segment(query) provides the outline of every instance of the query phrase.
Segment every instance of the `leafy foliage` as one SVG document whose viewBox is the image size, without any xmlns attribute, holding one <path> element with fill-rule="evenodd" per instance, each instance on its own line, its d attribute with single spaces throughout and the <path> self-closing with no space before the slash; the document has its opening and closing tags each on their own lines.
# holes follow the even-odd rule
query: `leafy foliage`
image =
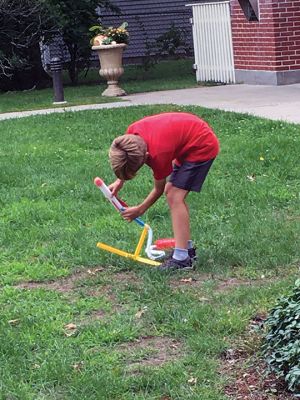
<svg viewBox="0 0 300 400">
<path fill-rule="evenodd" d="M 140 29 L 140 33 L 144 40 L 145 52 L 143 57 L 141 66 L 146 72 L 157 65 L 159 61 L 168 58 L 174 59 L 183 57 L 191 53 L 191 49 L 187 41 L 187 34 L 184 28 L 177 27 L 173 22 L 169 27 L 164 33 L 160 35 L 154 40 L 149 40 L 148 30 L 139 16 L 135 17 Z"/>
<path fill-rule="evenodd" d="M 271 369 L 276 373 L 278 377 L 283 377 L 287 383 L 290 390 L 300 394 L 300 280 L 298 280 L 292 294 L 286 297 L 281 298 L 276 306 L 271 311 L 266 321 L 267 334 L 264 349 L 267 361 Z"/>
<path fill-rule="evenodd" d="M 178 52 L 185 52 L 185 48 L 187 47 L 186 37 L 186 33 L 183 29 L 176 27 L 173 21 L 168 30 L 161 35 L 156 39 L 157 47 L 159 54 L 164 55 L 171 56 L 173 57 L 178 55 Z"/>
<path fill-rule="evenodd" d="M 127 44 L 129 40 L 129 35 L 127 29 L 129 23 L 125 22 L 118 27 L 109 27 L 107 28 L 101 25 L 96 25 L 92 26 L 89 30 L 93 35 L 93 37 L 89 43 L 97 45 L 102 45 L 119 44 L 123 43 Z M 94 41 L 97 37 L 99 43 L 94 43 Z"/>
<path fill-rule="evenodd" d="M 41 85 L 43 81 L 47 76 L 43 70 L 41 63 L 39 44 L 42 36 L 49 38 L 54 33 L 55 19 L 50 11 L 48 2 L 41 0 L 0 0 L 0 83 L 1 81 L 0 90 L 28 89 L 35 85 Z"/>
<path fill-rule="evenodd" d="M 87 66 L 90 54 L 88 29 L 98 17 L 96 9 L 101 6 L 109 7 L 116 11 L 116 7 L 110 6 L 109 0 L 0 0 L 0 73 L 1 83 L 0 90 L 28 89 L 34 86 L 40 86 L 40 81 L 47 76 L 42 67 L 39 43 L 46 42 L 58 34 L 62 36 L 70 54 L 70 60 L 68 67 L 70 78 L 73 84 L 77 83 L 79 70 Z"/>
<path fill-rule="evenodd" d="M 70 61 L 68 65 L 69 76 L 73 84 L 78 84 L 78 73 L 83 69 L 89 65 L 89 59 L 91 51 L 89 44 L 89 28 L 99 16 L 96 11 L 100 6 L 112 9 L 116 13 L 118 9 L 110 4 L 109 0 L 48 0 L 50 1 L 53 13 L 57 15 L 57 26 L 58 30 L 62 36 L 70 54 Z"/>
</svg>

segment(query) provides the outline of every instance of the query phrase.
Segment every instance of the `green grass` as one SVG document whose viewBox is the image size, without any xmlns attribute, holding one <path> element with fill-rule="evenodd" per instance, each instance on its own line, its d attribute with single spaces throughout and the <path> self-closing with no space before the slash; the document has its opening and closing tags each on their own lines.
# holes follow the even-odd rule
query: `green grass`
<svg viewBox="0 0 300 400">
<path fill-rule="evenodd" d="M 177 60 L 175 61 L 162 62 L 148 71 L 144 71 L 141 67 L 135 66 L 125 66 L 125 72 L 120 81 L 121 87 L 129 94 L 144 92 L 161 90 L 178 89 L 196 86 L 196 81 L 195 74 L 192 69 L 192 60 Z M 122 101 L 124 98 L 114 98 L 102 97 L 101 94 L 105 88 L 106 84 L 102 77 L 100 78 L 98 69 L 91 69 L 85 77 L 85 73 L 80 75 L 80 83 L 77 87 L 70 86 L 70 82 L 67 74 L 64 74 L 64 80 L 65 84 L 64 91 L 64 96 L 67 103 L 65 106 L 72 106 L 76 105 L 105 103 L 115 101 Z M 62 105 L 53 106 L 53 88 L 48 89 L 17 92 L 0 93 L 0 113 L 58 107 Z"/>
<path fill-rule="evenodd" d="M 119 98 L 101 97 L 101 93 L 104 89 L 104 86 L 96 85 L 81 85 L 76 87 L 70 86 L 64 87 L 64 97 L 67 103 L 62 105 L 53 105 L 54 97 L 53 90 L 52 88 L 48 88 L 40 90 L 25 91 L 21 92 L 9 92 L 0 94 L 0 114 L 2 113 L 53 108 L 58 108 L 78 105 L 91 104 L 108 103 L 116 101 L 123 101 Z"/>
<path fill-rule="evenodd" d="M 203 109 L 198 107 L 150 106 L 41 116 L 1 122 L 0 177 L 0 279 L 1 283 L 0 356 L 0 398 L 24 400 L 88 399 L 157 400 L 161 399 L 226 400 L 222 386 L 228 377 L 218 375 L 219 355 L 244 332 L 253 316 L 270 308 L 278 296 L 288 291 L 298 273 L 299 259 L 299 188 L 299 126 L 269 121 L 245 115 Z M 101 241 L 126 250 L 134 250 L 140 231 L 137 225 L 125 223 L 93 185 L 93 178 L 98 175 L 108 183 L 114 178 L 106 156 L 112 139 L 123 132 L 129 123 L 145 115 L 167 110 L 188 110 L 201 116 L 209 122 L 219 136 L 222 150 L 212 169 L 201 194 L 189 194 L 193 236 L 198 246 L 199 260 L 196 271 L 187 274 L 163 275 L 144 265 L 128 261 L 97 249 L 96 242 Z M 134 340 L 149 336 L 174 338 L 181 345 L 177 358 L 160 365 L 143 365 L 143 359 L 159 349 L 136 349 Z M 144 217 L 154 231 L 155 238 L 171 236 L 170 220 L 165 199 L 161 198 Z M 122 197 L 133 206 L 148 193 L 152 184 L 151 172 L 144 166 L 137 178 L 123 188 Z M 15 285 L 29 281 L 55 281 L 76 271 L 86 272 L 71 290 L 60 292 L 49 285 L 23 290 Z M 220 291 L 220 279 L 237 278 L 253 284 Z M 188 276 L 200 281 L 195 287 L 179 281 Z M 75 323 L 77 328 L 69 337 L 65 325 Z M 92 314 L 100 309 L 104 316 L 98 320 Z M 92 275 L 87 271 L 94 267 L 104 269 Z M 132 370 L 132 360 L 141 362 L 136 370 Z M 140 309 L 145 311 L 140 318 L 135 315 Z M 190 378 L 197 378 L 196 385 L 189 382 Z M 125 346 L 133 350 L 129 356 Z"/>
</svg>

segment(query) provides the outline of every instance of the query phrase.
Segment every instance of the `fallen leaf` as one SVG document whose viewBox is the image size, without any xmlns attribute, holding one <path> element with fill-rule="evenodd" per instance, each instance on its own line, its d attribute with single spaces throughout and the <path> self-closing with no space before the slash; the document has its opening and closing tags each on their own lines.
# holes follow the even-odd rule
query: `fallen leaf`
<svg viewBox="0 0 300 400">
<path fill-rule="evenodd" d="M 8 323 L 13 326 L 18 325 L 20 323 L 20 319 L 12 319 L 14 320 L 9 320 Z"/>
<path fill-rule="evenodd" d="M 201 303 L 201 301 L 204 302 L 209 301 L 209 299 L 205 297 L 201 297 L 198 299 Z"/>
<path fill-rule="evenodd" d="M 275 388 L 272 388 L 268 389 L 268 392 L 270 392 L 274 394 L 278 393 L 278 390 Z"/>
<path fill-rule="evenodd" d="M 88 274 L 92 275 L 96 275 L 97 272 L 100 272 L 104 270 L 103 268 L 97 268 L 93 270 L 89 269 L 87 270 Z"/>
<path fill-rule="evenodd" d="M 197 384 L 197 378 L 191 377 L 188 381 L 189 384 L 193 385 Z"/>
<path fill-rule="evenodd" d="M 179 282 L 186 283 L 190 283 L 195 280 L 192 278 L 183 278 L 179 280 L 181 281 Z"/>
<path fill-rule="evenodd" d="M 81 370 L 82 366 L 83 368 L 84 362 L 82 361 L 78 362 L 80 363 L 76 363 L 72 365 L 72 368 L 77 371 Z"/>
<path fill-rule="evenodd" d="M 78 331 L 76 330 L 71 330 L 73 331 L 65 332 L 64 331 L 64 335 L 67 337 L 71 337 L 76 335 Z"/>
<path fill-rule="evenodd" d="M 70 323 L 65 325 L 65 329 L 72 330 L 73 330 L 77 329 L 77 325 L 73 323 Z"/>
<path fill-rule="evenodd" d="M 142 307 L 144 308 L 140 310 L 135 314 L 135 318 L 139 319 L 144 315 L 147 310 L 147 307 Z"/>
<path fill-rule="evenodd" d="M 248 180 L 254 182 L 256 180 L 256 176 L 254 175 L 248 175 L 247 178 Z"/>
</svg>

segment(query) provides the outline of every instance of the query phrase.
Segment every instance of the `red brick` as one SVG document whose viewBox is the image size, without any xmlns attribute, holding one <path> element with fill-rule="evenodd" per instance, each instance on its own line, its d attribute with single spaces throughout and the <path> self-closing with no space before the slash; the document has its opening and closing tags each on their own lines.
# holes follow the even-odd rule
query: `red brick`
<svg viewBox="0 0 300 400">
<path fill-rule="evenodd" d="M 299 17 L 295 16 L 297 17 L 293 16 L 295 17 L 291 17 L 287 19 L 289 23 L 290 22 L 295 22 L 299 21 Z"/>
<path fill-rule="evenodd" d="M 274 15 L 277 15 L 281 13 L 287 12 L 287 7 L 282 7 L 278 6 L 277 8 L 271 8 L 274 9 Z"/>
<path fill-rule="evenodd" d="M 277 66 L 275 70 L 278 71 L 283 71 L 290 70 L 286 67 L 284 66 L 279 66 L 278 68 Z"/>
<path fill-rule="evenodd" d="M 284 12 L 280 13 L 280 17 L 283 18 L 293 17 L 294 15 L 294 13 L 289 11 L 291 10 L 289 9 L 288 8 L 288 12 Z"/>
<path fill-rule="evenodd" d="M 285 66 L 289 65 L 289 66 L 297 64 L 296 63 L 296 61 L 290 60 L 286 61 L 284 61 L 283 60 L 282 65 L 287 65 Z"/>
<path fill-rule="evenodd" d="M 276 52 L 276 56 L 291 56 L 296 54 L 295 50 L 294 52 L 288 51 L 284 51 L 279 53 Z"/>
<path fill-rule="evenodd" d="M 289 27 L 293 28 L 294 24 L 294 23 L 289 22 L 285 22 L 285 23 L 280 24 L 280 27 L 285 27 L 289 28 Z"/>
<path fill-rule="evenodd" d="M 235 65 L 245 69 L 278 70 L 289 70 L 289 68 L 299 68 L 298 63 L 300 64 L 300 0 L 260 0 L 260 21 L 255 23 L 247 21 L 237 0 L 231 0 L 232 30 Z"/>
</svg>

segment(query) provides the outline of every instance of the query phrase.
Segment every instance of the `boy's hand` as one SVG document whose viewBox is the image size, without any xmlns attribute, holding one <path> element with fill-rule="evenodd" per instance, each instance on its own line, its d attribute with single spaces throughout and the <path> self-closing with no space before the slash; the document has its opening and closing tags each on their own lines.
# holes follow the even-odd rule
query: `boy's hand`
<svg viewBox="0 0 300 400">
<path fill-rule="evenodd" d="M 112 194 L 112 196 L 117 196 L 118 193 L 123 186 L 124 183 L 125 182 L 119 179 L 117 179 L 117 180 L 108 186 L 108 187 Z"/>
<path fill-rule="evenodd" d="M 129 222 L 130 222 L 136 218 L 142 215 L 143 213 L 140 207 L 139 206 L 135 206 L 133 207 L 129 207 L 124 210 L 121 214 L 123 218 Z"/>
</svg>

